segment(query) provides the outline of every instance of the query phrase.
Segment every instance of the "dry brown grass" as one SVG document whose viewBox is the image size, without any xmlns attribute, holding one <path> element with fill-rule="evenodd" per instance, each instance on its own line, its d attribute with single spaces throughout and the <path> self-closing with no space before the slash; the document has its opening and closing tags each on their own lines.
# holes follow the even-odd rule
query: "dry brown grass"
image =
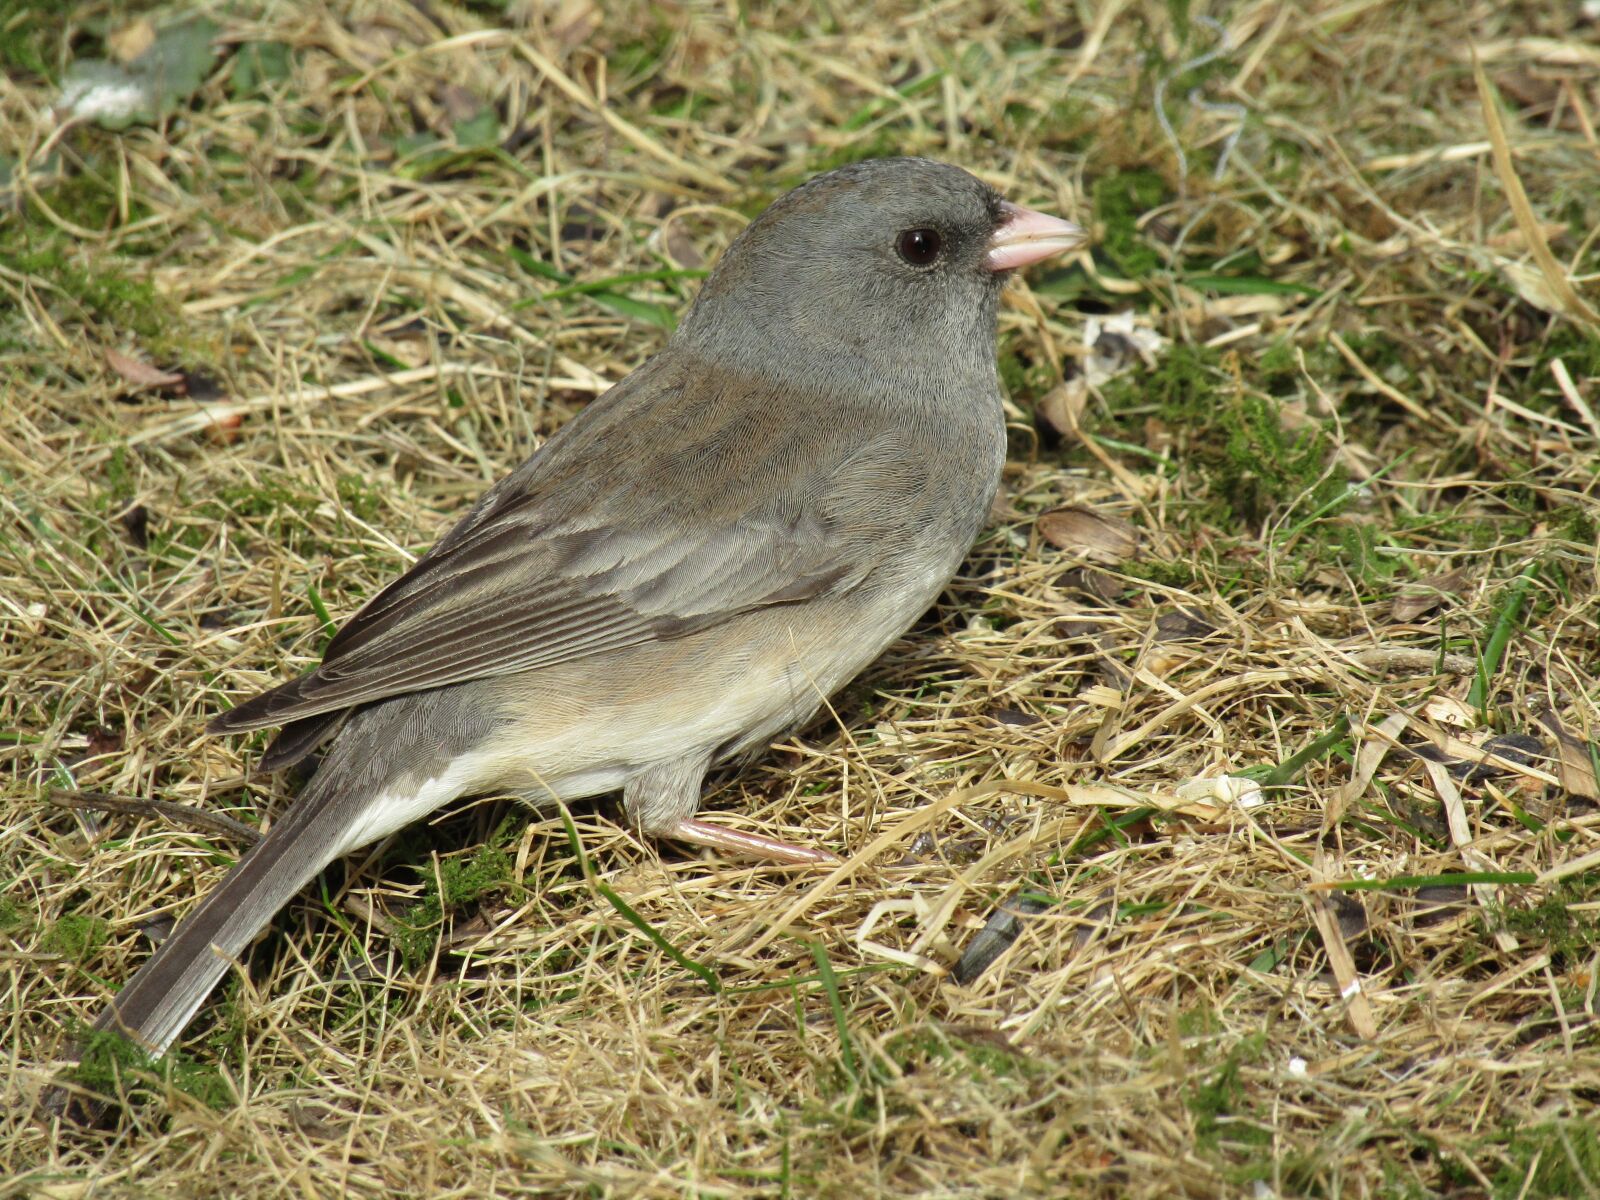
<svg viewBox="0 0 1600 1200">
<path fill-rule="evenodd" d="M 0 731 L 4 1061 L 0 1068 L 0 1195 L 617 1195 L 1593 1195 L 1600 1192 L 1600 980 L 1596 536 L 1600 335 L 1588 324 L 1600 277 L 1600 25 L 1570 5 L 1246 3 L 1213 10 L 1229 37 L 1160 3 L 885 5 L 861 28 L 836 7 L 511 5 L 511 12 L 372 1 L 218 9 L 227 51 L 197 97 L 159 127 L 58 129 L 50 82 L 22 66 L 0 90 L 0 145 L 13 177 L 0 227 Z M 487 852 L 507 805 L 472 805 L 335 872 L 291 909 L 184 1045 L 172 1083 L 154 1077 L 109 1129 L 66 1128 L 33 1110 L 64 1045 L 147 953 L 143 930 L 184 910 L 248 840 L 182 817 L 60 808 L 52 788 L 182 804 L 255 822 L 293 789 L 249 773 L 257 746 L 202 737 L 206 714 L 314 662 L 322 640 L 314 598 L 339 618 L 423 549 L 482 487 L 661 342 L 659 327 L 583 296 L 551 299 L 525 255 L 589 281 L 706 262 L 773 193 L 841 157 L 895 149 L 953 159 L 1046 208 L 1098 219 L 1098 266 L 1016 288 L 1001 325 L 1016 437 L 1000 516 L 937 611 L 835 702 L 833 715 L 710 789 L 707 805 L 852 855 L 837 873 L 783 873 L 636 843 L 608 803 L 575 810 L 587 874 L 556 816 L 518 817 Z M 1079 393 L 1058 388 L 1062 360 L 1082 355 L 1083 313 L 1128 310 L 1171 341 L 1154 366 Z M 963 986 L 947 973 L 1001 902 L 1023 890 L 1052 900 L 987 972 Z M 490 105 L 501 148 L 407 158 L 400 137 L 451 130 Z M 197 396 L 130 387 L 106 350 L 210 378 Z M 249 42 L 288 47 L 289 75 L 262 91 L 232 85 Z M 1474 45 L 1501 100 L 1509 154 L 1494 152 L 1473 74 Z M 21 14 L 6 33 L 58 70 L 70 43 Z M 622 296 L 680 311 L 692 280 L 619 282 Z M 130 13 L 76 5 L 79 54 Z M 1538 737 L 1481 771 L 1465 772 L 1490 734 Z M 1264 792 L 1238 781 L 1313 749 Z M 1510 637 L 1477 679 L 1497 627 Z"/>
</svg>

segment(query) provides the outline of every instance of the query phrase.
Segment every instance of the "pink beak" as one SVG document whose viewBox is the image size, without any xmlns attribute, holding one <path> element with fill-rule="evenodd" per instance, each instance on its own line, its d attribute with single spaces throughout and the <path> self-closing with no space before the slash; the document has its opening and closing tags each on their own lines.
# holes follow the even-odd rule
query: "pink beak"
<svg viewBox="0 0 1600 1200">
<path fill-rule="evenodd" d="M 988 269 L 997 272 L 1022 267 L 1059 254 L 1079 249 L 1088 244 L 1088 236 L 1081 227 L 1074 223 L 1002 200 L 1003 220 L 992 235 L 987 255 Z"/>
</svg>

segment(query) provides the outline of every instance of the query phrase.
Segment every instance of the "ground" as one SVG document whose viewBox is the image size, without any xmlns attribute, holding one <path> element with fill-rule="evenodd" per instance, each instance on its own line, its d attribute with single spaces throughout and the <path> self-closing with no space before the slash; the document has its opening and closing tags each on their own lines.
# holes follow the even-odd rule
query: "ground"
<svg viewBox="0 0 1600 1200">
<path fill-rule="evenodd" d="M 1591 3 L 887 3 L 865 17 L 844 5 L 346 2 L 159 7 L 102 1 L 8 7 L 0 27 L 0 879 L 0 1193 L 46 1196 L 1576 1196 L 1600 1194 L 1600 867 L 1597 525 L 1600 521 L 1600 16 Z M 263 739 L 205 737 L 206 716 L 314 663 L 334 623 L 425 549 L 485 486 L 663 342 L 716 253 L 776 194 L 832 164 L 899 151 L 959 162 L 1018 200 L 1090 226 L 1094 250 L 1011 285 L 998 340 L 1012 451 L 994 521 L 936 610 L 801 732 L 708 788 L 708 810 L 848 856 L 839 871 L 774 870 L 638 841 L 610 801 L 539 815 L 489 797 L 340 865 L 290 907 L 163 1065 L 94 1059 L 77 1080 L 124 1103 L 90 1129 L 39 1110 L 64 1050 L 167 929 L 289 800 L 297 781 L 251 773 Z M 92 108 L 120 87 L 134 110 Z"/>
</svg>

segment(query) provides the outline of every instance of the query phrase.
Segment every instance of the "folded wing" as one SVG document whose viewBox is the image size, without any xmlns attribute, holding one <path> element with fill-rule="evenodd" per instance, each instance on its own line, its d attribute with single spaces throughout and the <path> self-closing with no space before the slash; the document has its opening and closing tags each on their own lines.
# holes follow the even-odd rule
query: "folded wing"
<svg viewBox="0 0 1600 1200">
<path fill-rule="evenodd" d="M 679 443 L 673 455 L 652 454 L 649 424 L 675 421 L 674 393 L 650 406 L 643 429 L 626 427 L 627 395 L 543 451 L 495 487 L 432 551 L 365 605 L 334 637 L 320 666 L 219 716 L 210 725 L 215 732 L 300 723 L 284 739 L 302 753 L 323 737 L 344 710 L 391 696 L 470 680 L 534 670 L 647 642 L 680 637 L 756 609 L 802 601 L 858 583 L 875 565 L 848 513 L 835 499 L 870 489 L 886 470 L 903 476 L 909 463 L 891 434 L 830 453 L 826 444 L 797 445 L 770 402 L 738 406 L 733 416 L 689 441 L 663 436 L 655 445 Z M 799 487 L 759 486 L 771 471 L 789 472 Z M 648 488 L 625 486 L 643 470 Z"/>
</svg>

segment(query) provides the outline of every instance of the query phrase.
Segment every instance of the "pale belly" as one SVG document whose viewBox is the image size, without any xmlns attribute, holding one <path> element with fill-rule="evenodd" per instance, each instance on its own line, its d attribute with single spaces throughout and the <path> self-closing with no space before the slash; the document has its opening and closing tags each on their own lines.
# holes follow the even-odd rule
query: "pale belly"
<svg viewBox="0 0 1600 1200">
<path fill-rule="evenodd" d="M 449 703 L 494 715 L 485 735 L 443 758 L 431 753 L 432 768 L 403 770 L 392 777 L 341 842 L 339 853 L 384 836 L 462 795 L 509 791 L 538 806 L 621 790 L 630 778 L 656 765 L 699 757 L 709 764 L 761 747 L 814 714 L 828 696 L 864 669 L 930 605 L 946 579 L 931 572 L 924 583 L 866 603 L 861 596 L 765 610 L 680 639 L 643 645 L 533 672 L 477 681 L 450 690 Z"/>
<path fill-rule="evenodd" d="M 532 801 L 553 797 L 567 800 L 614 791 L 641 768 L 699 753 L 716 762 L 762 746 L 812 716 L 830 695 L 864 669 L 929 605 L 938 588 L 931 587 L 872 605 L 810 604 L 752 614 L 690 637 L 633 648 L 579 663 L 496 681 L 495 696 L 507 718 L 504 727 L 478 751 L 480 777 L 475 786 L 521 792 Z"/>
</svg>

